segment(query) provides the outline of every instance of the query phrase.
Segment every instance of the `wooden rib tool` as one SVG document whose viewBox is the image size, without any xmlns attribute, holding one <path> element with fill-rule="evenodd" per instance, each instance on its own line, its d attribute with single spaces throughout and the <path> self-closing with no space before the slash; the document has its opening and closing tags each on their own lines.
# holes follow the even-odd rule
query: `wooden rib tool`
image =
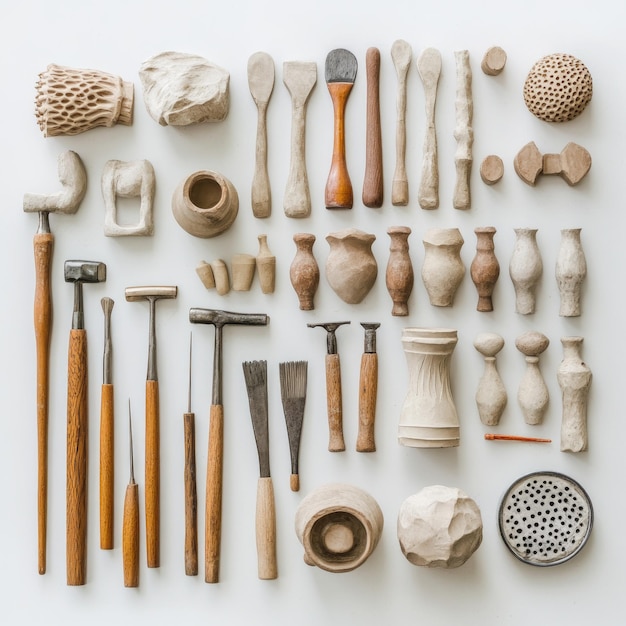
<svg viewBox="0 0 626 626">
<path fill-rule="evenodd" d="M 157 372 L 157 350 L 155 320 L 156 301 L 160 299 L 171 299 L 177 297 L 177 286 L 141 286 L 125 288 L 125 296 L 127 301 L 147 300 L 150 305 L 148 362 L 146 383 L 145 420 L 145 501 L 147 564 L 149 568 L 160 567 L 160 441 L 159 388 Z"/>
<path fill-rule="evenodd" d="M 129 484 L 127 485 L 124 502 L 122 538 L 122 552 L 124 583 L 124 587 L 139 587 L 139 506 L 138 487 L 134 477 L 133 446 L 130 398 L 128 408 L 129 414 L 130 472 Z"/>
<path fill-rule="evenodd" d="M 115 302 L 109 297 L 101 298 L 101 303 L 105 318 L 104 335 L 103 380 L 101 391 L 100 438 L 100 548 L 106 550 L 113 550 L 114 484 L 114 387 L 112 381 L 112 343 L 110 331 L 111 313 Z"/>
<path fill-rule="evenodd" d="M 335 49 L 328 53 L 325 64 L 325 79 L 333 103 L 334 119 L 333 150 L 330 170 L 325 189 L 325 206 L 329 209 L 351 209 L 353 204 L 353 192 L 346 162 L 345 139 L 345 112 L 347 101 L 355 80 L 357 71 L 357 60 L 352 53 L 344 49 Z"/>
<path fill-rule="evenodd" d="M 260 474 L 257 485 L 256 514 L 256 540 L 258 563 L 258 577 L 262 580 L 269 580 L 276 579 L 278 575 L 276 555 L 276 516 L 273 483 L 270 473 L 268 419 L 267 374 L 267 361 L 252 361 L 242 363 L 249 402 L 251 419 L 258 453 Z"/>
</svg>

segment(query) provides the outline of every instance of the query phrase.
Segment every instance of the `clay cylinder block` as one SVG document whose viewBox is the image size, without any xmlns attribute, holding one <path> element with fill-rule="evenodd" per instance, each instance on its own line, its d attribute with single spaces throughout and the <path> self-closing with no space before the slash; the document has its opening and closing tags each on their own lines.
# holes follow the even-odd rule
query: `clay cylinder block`
<svg viewBox="0 0 626 626">
<path fill-rule="evenodd" d="M 172 209 L 175 219 L 183 229 L 193 236 L 204 238 L 209 238 L 219 235 L 231 226 L 238 214 L 239 202 L 237 191 L 231 182 L 219 173 L 212 171 L 205 170 L 196 172 L 183 181 L 174 192 L 172 199 Z"/>
<path fill-rule="evenodd" d="M 327 484 L 316 489 L 303 499 L 296 512 L 295 523 L 296 533 L 305 550 L 304 560 L 308 564 L 317 566 L 329 572 L 338 573 L 351 571 L 363 564 L 374 550 L 381 536 L 383 527 L 383 514 L 376 500 L 369 494 L 355 486 L 343 484 Z"/>
</svg>

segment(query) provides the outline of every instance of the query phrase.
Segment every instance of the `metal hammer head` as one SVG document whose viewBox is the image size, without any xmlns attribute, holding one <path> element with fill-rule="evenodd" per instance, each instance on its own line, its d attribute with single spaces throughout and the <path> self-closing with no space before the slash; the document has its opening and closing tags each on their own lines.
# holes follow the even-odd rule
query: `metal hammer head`
<svg viewBox="0 0 626 626">
<path fill-rule="evenodd" d="M 125 290 L 125 297 L 128 302 L 143 300 L 170 299 L 177 297 L 177 286 L 137 286 L 135 287 L 127 287 Z"/>
<path fill-rule="evenodd" d="M 198 308 L 191 308 L 189 314 L 189 322 L 194 323 L 212 324 L 218 329 L 228 324 L 249 325 L 267 325 L 269 320 L 269 316 L 265 314 L 255 314 L 231 312 L 221 310 Z"/>
<path fill-rule="evenodd" d="M 74 305 L 72 327 L 74 329 L 83 329 L 84 325 L 82 287 L 82 283 L 97 283 L 106 281 L 106 266 L 103 262 L 76 260 L 66 260 L 64 267 L 64 271 L 65 281 L 74 283 Z"/>
<path fill-rule="evenodd" d="M 376 330 L 380 327 L 380 323 L 361 323 L 361 326 L 365 329 L 364 338 L 364 353 L 376 353 Z"/>
<path fill-rule="evenodd" d="M 343 322 L 323 323 L 308 323 L 307 326 L 311 328 L 318 327 L 324 328 L 327 332 L 327 354 L 337 354 L 337 344 L 335 332 L 340 325 L 350 324 L 350 321 L 341 321 Z"/>
</svg>

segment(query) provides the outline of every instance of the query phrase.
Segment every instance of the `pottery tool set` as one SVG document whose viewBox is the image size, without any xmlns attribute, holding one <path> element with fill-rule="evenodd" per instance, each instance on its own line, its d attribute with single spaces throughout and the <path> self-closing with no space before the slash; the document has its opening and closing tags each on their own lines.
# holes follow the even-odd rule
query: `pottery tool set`
<svg viewBox="0 0 626 626">
<path fill-rule="evenodd" d="M 213 364 L 206 473 L 204 547 L 205 582 L 216 583 L 220 580 L 225 427 L 223 382 L 245 385 L 259 466 L 255 519 L 258 578 L 269 581 L 278 577 L 276 507 L 270 464 L 270 410 L 267 360 L 243 360 L 243 383 L 222 372 L 224 326 L 268 326 L 269 314 L 190 307 L 187 323 L 214 326 Z M 503 542 L 519 560 L 534 565 L 554 565 L 572 558 L 586 543 L 593 522 L 592 504 L 582 487 L 564 475 L 548 472 L 524 476 L 511 486 L 501 501 L 499 521 Z M 40 216 L 35 238 L 35 320 L 38 483 L 38 572 L 46 573 L 49 369 L 52 322 L 51 269 L 53 241 L 48 214 L 76 214 L 85 195 L 88 177 L 79 155 L 68 149 L 57 159 L 60 191 L 46 195 L 25 193 L 23 208 Z M 107 266 L 101 261 L 66 260 L 64 278 L 74 286 L 74 299 L 67 370 L 67 443 L 66 564 L 68 585 L 86 584 L 87 520 L 88 370 L 82 285 L 106 282 Z M 400 337 L 408 368 L 408 389 L 397 422 L 397 443 L 412 448 L 453 448 L 461 444 L 461 430 L 451 383 L 451 362 L 458 339 L 457 329 L 406 326 Z M 383 526 L 382 511 L 372 496 L 353 486 L 337 483 L 312 492 L 303 499 L 296 514 L 296 530 L 308 563 L 331 572 L 348 571 L 363 564 L 377 545 Z M 133 124 L 134 85 L 106 72 L 49 65 L 37 80 L 36 117 L 44 137 L 80 134 L 96 127 Z M 397 532 L 402 553 L 415 566 L 459 567 L 481 545 L 483 527 L 475 501 L 457 488 L 433 485 L 408 498 L 401 507 Z M 230 72 L 197 55 L 166 51 L 143 62 L 139 72 L 147 113 L 161 125 L 183 126 L 226 120 L 230 105 Z M 178 297 L 177 285 L 127 286 L 127 302 L 145 301 L 149 304 L 148 361 L 145 388 L 145 523 L 147 568 L 160 567 L 161 475 L 160 401 L 157 362 L 156 302 Z M 155 175 L 151 162 L 108 160 L 101 177 L 106 237 L 152 236 Z M 184 177 L 172 192 L 171 207 L 176 223 L 190 236 L 209 240 L 228 232 L 240 213 L 240 194 L 231 180 L 215 170 L 199 170 Z M 539 59 L 524 82 L 524 103 L 537 120 L 566 123 L 584 112 L 592 97 L 591 76 L 583 63 L 572 55 L 556 54 Z M 338 47 L 325 56 L 324 76 L 333 112 L 331 164 L 323 192 L 326 209 L 352 209 L 354 196 L 346 155 L 347 105 L 359 73 L 356 55 Z M 289 169 L 283 203 L 285 218 L 303 218 L 311 215 L 311 195 L 306 163 L 306 110 L 317 80 L 317 62 L 284 61 L 281 78 L 290 98 L 291 126 Z M 362 304 L 379 278 L 379 266 L 372 247 L 378 236 L 353 227 L 326 234 L 330 249 L 324 269 L 328 285 L 345 305 Z M 268 110 L 276 84 L 276 65 L 269 53 L 257 52 L 248 57 L 246 80 L 256 111 L 256 137 L 249 203 L 253 219 L 271 216 Z M 103 296 L 104 341 L 100 420 L 100 548 L 114 550 L 114 421 L 113 345 L 110 327 L 114 299 Z M 587 450 L 587 396 L 593 375 L 581 356 L 583 337 L 562 336 L 563 357 L 556 374 L 563 401 L 560 450 L 567 453 Z M 423 234 L 424 260 L 420 276 L 432 307 L 451 307 L 467 270 L 460 251 L 465 242 L 459 227 L 429 228 Z M 453 209 L 470 210 L 474 131 L 473 77 L 468 50 L 455 51 L 454 151 Z M 365 50 L 365 114 L 363 206 L 379 209 L 384 205 L 381 65 L 386 61 L 377 47 Z M 257 272 L 263 294 L 275 293 L 276 257 L 269 249 L 267 234 L 260 234 L 258 255 L 235 251 L 230 258 L 202 261 L 195 270 L 205 288 L 220 296 L 250 290 Z M 424 98 L 424 133 L 418 203 L 426 211 L 440 207 L 436 106 L 443 61 L 440 51 L 426 47 L 415 58 Z M 187 577 L 199 574 L 195 414 L 192 410 L 192 339 L 189 335 L 187 409 L 183 414 L 184 452 L 184 564 Z M 512 163 L 520 180 L 534 188 L 542 175 L 558 175 L 573 188 L 591 171 L 591 154 L 571 140 L 558 152 L 542 153 L 532 140 L 518 151 Z M 280 395 L 289 445 L 291 491 L 300 490 L 299 459 L 307 392 L 308 360 L 279 362 Z M 364 335 L 359 373 L 357 453 L 375 453 L 379 366 L 376 340 L 380 322 L 360 322 Z M 395 97 L 395 163 L 390 200 L 395 207 L 409 204 L 409 178 L 406 165 L 407 79 L 414 51 L 405 40 L 396 40 L 389 51 L 397 81 Z M 551 344 L 547 336 L 536 330 L 521 333 L 514 342 L 525 363 L 516 398 L 528 426 L 541 426 L 550 395 L 540 368 L 540 356 Z M 544 266 L 535 228 L 517 228 L 508 268 L 515 293 L 515 313 L 534 314 Z M 495 361 L 506 343 L 498 333 L 484 332 L 472 344 L 482 358 L 483 370 L 475 396 L 477 413 L 483 426 L 497 427 L 509 398 Z M 562 229 L 555 269 L 561 317 L 580 317 L 581 286 L 587 271 L 579 228 Z M 336 331 L 352 321 L 306 323 L 326 331 L 325 373 L 329 452 L 345 452 L 341 368 Z M 415 274 L 409 254 L 409 226 L 389 226 L 389 255 L 384 274 L 394 318 L 408 317 Z M 135 479 L 132 425 L 129 400 L 129 479 L 123 506 L 122 547 L 124 586 L 139 585 L 139 487 Z M 476 252 L 468 272 L 478 294 L 477 313 L 492 312 L 500 267 L 495 251 L 495 226 L 475 227 Z M 301 312 L 313 312 L 320 279 L 312 232 L 291 235 L 297 250 L 287 271 Z M 567 531 L 549 529 L 547 543 L 538 542 L 526 518 L 528 492 L 547 494 L 551 502 L 535 506 L 537 516 L 567 515 L 560 491 L 570 494 L 576 517 L 575 541 L 566 540 Z M 452 521 L 463 515 L 462 535 L 439 543 L 431 536 L 440 522 L 431 512 L 441 507 Z M 487 77 L 503 72 L 507 54 L 499 47 L 488 48 L 480 67 Z M 140 207 L 137 225 L 118 224 L 117 198 L 138 198 Z M 503 160 L 488 154 L 479 169 L 483 183 L 494 186 L 503 176 Z M 551 438 L 489 432 L 480 441 L 551 443 Z M 195 82 L 208 85 L 201 96 L 189 86 Z"/>
</svg>

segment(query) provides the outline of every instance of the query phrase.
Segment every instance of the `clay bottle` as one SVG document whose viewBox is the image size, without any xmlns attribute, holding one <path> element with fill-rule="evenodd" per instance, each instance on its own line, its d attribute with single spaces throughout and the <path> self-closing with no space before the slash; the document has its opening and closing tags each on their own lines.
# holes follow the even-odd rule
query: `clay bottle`
<svg viewBox="0 0 626 626">
<path fill-rule="evenodd" d="M 527 424 L 534 425 L 542 423 L 544 414 L 549 401 L 549 392 L 539 368 L 539 355 L 545 351 L 549 344 L 549 340 L 544 334 L 534 331 L 529 331 L 518 337 L 515 342 L 517 349 L 525 355 L 526 369 L 518 389 L 518 401 Z"/>
<path fill-rule="evenodd" d="M 500 266 L 494 252 L 494 236 L 497 230 L 493 227 L 479 227 L 474 230 L 477 237 L 476 254 L 470 266 L 470 274 L 478 293 L 477 311 L 482 312 L 488 312 L 493 311 L 492 295 L 495 284 L 498 279 L 500 272 Z"/>
<path fill-rule="evenodd" d="M 509 266 L 509 273 L 514 286 L 516 298 L 516 312 L 525 315 L 534 313 L 536 302 L 535 292 L 537 284 L 542 274 L 543 266 L 541 256 L 537 244 L 536 237 L 537 229 L 523 228 L 515 228 L 516 240 Z"/>
<path fill-rule="evenodd" d="M 409 312 L 408 305 L 408 300 L 412 292 L 414 280 L 414 273 L 409 253 L 408 237 L 412 231 L 409 227 L 398 226 L 388 228 L 387 232 L 391 239 L 390 246 L 390 253 L 386 270 L 386 286 L 393 302 L 392 316 L 408 316 Z"/>
<path fill-rule="evenodd" d="M 478 334 L 474 341 L 474 348 L 484 356 L 484 370 L 479 382 L 475 398 L 481 422 L 488 427 L 498 425 L 503 412 L 507 404 L 507 393 L 496 365 L 496 356 L 504 345 L 504 339 L 496 333 L 486 332 Z"/>
<path fill-rule="evenodd" d="M 557 258 L 555 273 L 560 297 L 560 307 L 559 316 L 570 317 L 580 316 L 580 304 L 581 286 L 586 276 L 587 271 L 586 260 L 582 247 L 580 237 L 581 228 L 561 229 L 561 240 Z"/>
<path fill-rule="evenodd" d="M 296 247 L 296 254 L 290 267 L 290 280 L 299 300 L 299 308 L 302 310 L 314 310 L 314 296 L 318 288 L 320 275 L 319 268 L 312 251 L 313 245 L 316 239 L 313 234 L 305 233 L 296 233 L 293 237 Z"/>
<path fill-rule="evenodd" d="M 578 452 L 587 450 L 588 445 L 587 426 L 587 404 L 588 394 L 592 379 L 591 371 L 581 358 L 581 350 L 583 337 L 562 337 L 561 341 L 563 348 L 563 359 L 557 371 L 557 378 L 562 394 L 562 417 L 560 450 L 566 452 Z"/>
<path fill-rule="evenodd" d="M 265 294 L 273 293 L 275 288 L 275 275 L 276 259 L 270 250 L 267 241 L 267 234 L 262 234 L 258 236 L 259 248 L 256 258 L 256 265 L 262 292 Z"/>
</svg>

